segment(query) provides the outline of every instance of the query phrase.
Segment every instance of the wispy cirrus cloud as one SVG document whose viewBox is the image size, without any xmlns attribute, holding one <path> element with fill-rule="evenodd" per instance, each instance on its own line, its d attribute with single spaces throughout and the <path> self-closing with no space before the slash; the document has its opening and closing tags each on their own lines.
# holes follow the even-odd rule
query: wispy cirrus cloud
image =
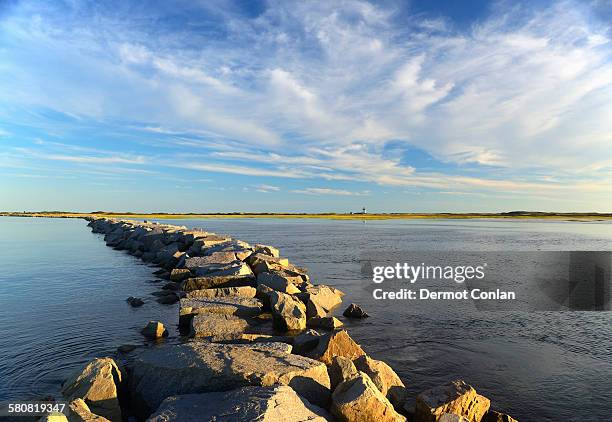
<svg viewBox="0 0 612 422">
<path fill-rule="evenodd" d="M 360 192 L 340 189 L 322 188 L 305 188 L 307 189 L 293 190 L 290 192 L 294 193 L 310 195 L 322 195 L 345 196 L 365 196 L 370 194 L 369 190 Z"/>
</svg>

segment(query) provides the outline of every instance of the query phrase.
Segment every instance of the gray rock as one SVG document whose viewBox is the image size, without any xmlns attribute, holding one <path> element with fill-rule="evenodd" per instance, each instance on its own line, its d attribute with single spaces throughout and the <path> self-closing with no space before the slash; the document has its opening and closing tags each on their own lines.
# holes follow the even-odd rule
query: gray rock
<svg viewBox="0 0 612 422">
<path fill-rule="evenodd" d="M 304 355 L 309 352 L 313 350 L 318 345 L 321 335 L 316 331 L 312 329 L 309 329 L 305 331 L 294 337 L 293 344 L 293 353 Z"/>
<path fill-rule="evenodd" d="M 299 300 L 290 295 L 280 292 L 274 291 L 269 294 L 270 298 L 270 304 L 273 316 L 273 321 L 274 325 L 277 329 L 285 331 L 302 330 L 306 328 L 306 310 L 304 304 Z"/>
<path fill-rule="evenodd" d="M 189 337 L 209 338 L 212 341 L 233 341 L 242 339 L 242 335 L 249 327 L 248 321 L 242 318 L 233 315 L 223 314 L 197 314 L 192 317 L 190 323 L 190 330 Z"/>
<path fill-rule="evenodd" d="M 399 377 L 388 364 L 382 361 L 373 359 L 364 354 L 353 361 L 358 370 L 368 375 L 382 394 L 386 396 L 396 409 L 400 409 L 405 403 L 407 396 L 407 392 L 405 386 Z"/>
<path fill-rule="evenodd" d="M 170 397 L 164 400 L 156 412 L 147 420 L 151 422 L 198 422 L 202 421 L 249 422 L 253 421 L 268 422 L 324 422 L 332 419 L 326 411 L 302 398 L 289 386 L 282 385 L 269 387 L 246 387 L 226 392 L 218 392 L 199 394 L 192 394 Z"/>
<path fill-rule="evenodd" d="M 254 277 L 249 275 L 245 276 L 215 276 L 195 277 L 186 279 L 181 286 L 182 290 L 189 292 L 194 290 L 198 290 L 214 288 L 229 287 L 252 286 L 254 285 Z"/>
<path fill-rule="evenodd" d="M 132 402 L 141 414 L 147 414 L 156 409 L 166 397 L 183 394 L 223 391 L 250 385 L 261 386 L 270 386 L 276 384 L 289 385 L 300 395 L 315 404 L 325 406 L 329 399 L 329 377 L 324 364 L 301 356 L 290 354 L 291 346 L 281 343 L 264 343 L 248 345 L 223 344 L 204 342 L 189 342 L 184 344 L 174 345 L 164 345 L 143 351 L 133 362 L 130 380 L 130 388 L 132 395 Z"/>
<path fill-rule="evenodd" d="M 272 289 L 283 293 L 292 294 L 300 293 L 301 292 L 297 285 L 302 282 L 301 277 L 293 277 L 281 272 L 262 272 L 257 275 L 257 285 L 266 285 Z"/>
<path fill-rule="evenodd" d="M 256 244 L 254 248 L 255 249 L 255 253 L 265 254 L 274 257 L 278 258 L 280 256 L 279 251 L 277 248 L 271 246 L 260 244 Z"/>
<path fill-rule="evenodd" d="M 144 301 L 142 299 L 130 296 L 130 297 L 127 298 L 126 301 L 130 306 L 135 307 L 139 307 L 143 305 L 144 303 Z"/>
<path fill-rule="evenodd" d="M 256 288 L 249 286 L 242 286 L 240 287 L 235 287 L 215 288 L 196 290 L 188 292 L 186 295 L 187 298 L 219 298 L 235 296 L 234 297 L 254 298 L 256 295 Z"/>
<path fill-rule="evenodd" d="M 485 397 L 478 394 L 475 389 L 461 380 L 456 380 L 444 385 L 439 386 L 425 391 L 418 395 L 416 399 L 415 410 L 415 421 L 420 422 L 435 422 L 443 413 L 450 413 L 462 416 L 473 422 L 480 422 L 488 411 L 490 406 L 490 400 Z"/>
<path fill-rule="evenodd" d="M 342 299 L 343 293 L 337 289 L 335 289 L 325 285 L 319 285 L 315 286 L 307 286 L 304 294 L 300 295 L 301 299 L 307 304 L 307 308 L 310 312 L 308 316 L 313 317 L 317 316 L 322 317 L 326 316 L 336 307 L 342 303 Z"/>
</svg>

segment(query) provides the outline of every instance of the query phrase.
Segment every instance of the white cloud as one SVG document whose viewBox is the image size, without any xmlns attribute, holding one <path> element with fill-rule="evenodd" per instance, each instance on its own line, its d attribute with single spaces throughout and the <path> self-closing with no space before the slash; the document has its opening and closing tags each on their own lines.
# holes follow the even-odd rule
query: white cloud
<svg viewBox="0 0 612 422">
<path fill-rule="evenodd" d="M 300 194 L 315 195 L 324 195 L 347 196 L 362 196 L 369 195 L 370 191 L 365 191 L 359 192 L 340 189 L 324 188 L 308 188 L 300 190 L 292 190 L 291 192 Z"/>
</svg>

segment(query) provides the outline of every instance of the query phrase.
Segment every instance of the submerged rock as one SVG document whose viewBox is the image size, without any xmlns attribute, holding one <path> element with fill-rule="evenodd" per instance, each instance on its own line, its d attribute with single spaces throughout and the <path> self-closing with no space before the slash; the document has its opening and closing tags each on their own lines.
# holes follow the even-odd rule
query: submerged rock
<svg viewBox="0 0 612 422">
<path fill-rule="evenodd" d="M 368 315 L 360 306 L 353 303 L 351 303 L 347 309 L 343 312 L 343 316 L 344 316 L 348 318 L 360 319 L 369 317 L 369 313 Z"/>
<path fill-rule="evenodd" d="M 217 421 L 248 422 L 252 421 L 269 422 L 323 422 L 331 420 L 330 416 L 325 410 L 310 403 L 301 397 L 289 386 L 282 385 L 271 387 L 246 387 L 225 392 L 218 392 L 173 396 L 165 399 L 155 413 L 149 418 L 147 422 L 186 422 Z"/>
<path fill-rule="evenodd" d="M 250 385 L 261 386 L 270 386 L 275 384 L 288 385 L 312 403 L 325 406 L 329 398 L 329 378 L 325 364 L 301 356 L 290 354 L 292 346 L 282 343 L 262 343 L 249 345 L 223 344 L 204 342 L 191 342 L 178 345 L 164 345 L 144 351 L 134 360 L 130 380 L 130 388 L 134 404 L 145 414 L 156 409 L 165 398 L 174 395 L 228 390 Z"/>
<path fill-rule="evenodd" d="M 139 307 L 143 305 L 144 303 L 144 301 L 142 299 L 130 296 L 130 297 L 127 298 L 126 301 L 130 306 L 135 307 Z"/>
<path fill-rule="evenodd" d="M 440 416 L 445 413 L 450 413 L 465 417 L 472 422 L 480 422 L 489 409 L 490 404 L 490 400 L 483 396 L 477 394 L 475 389 L 461 380 L 457 380 L 444 385 L 427 390 L 418 395 L 416 399 L 415 410 L 415 420 L 418 422 L 436 422 Z"/>
<path fill-rule="evenodd" d="M 158 321 L 149 321 L 147 325 L 140 332 L 146 337 L 150 339 L 156 339 L 168 336 L 168 332 L 162 323 Z"/>
<path fill-rule="evenodd" d="M 405 422 L 406 418 L 395 411 L 392 405 L 377 388 L 367 375 L 359 372 L 358 375 L 351 379 L 343 382 L 336 388 L 332 395 L 332 413 L 342 421 L 351 422 L 371 421 L 382 422 Z"/>
<path fill-rule="evenodd" d="M 85 367 L 70 378 L 63 384 L 62 391 L 62 395 L 70 402 L 78 398 L 83 399 L 92 412 L 113 421 L 121 421 L 121 412 L 118 395 L 123 377 L 120 369 L 112 358 L 97 358 L 85 365 Z"/>
</svg>

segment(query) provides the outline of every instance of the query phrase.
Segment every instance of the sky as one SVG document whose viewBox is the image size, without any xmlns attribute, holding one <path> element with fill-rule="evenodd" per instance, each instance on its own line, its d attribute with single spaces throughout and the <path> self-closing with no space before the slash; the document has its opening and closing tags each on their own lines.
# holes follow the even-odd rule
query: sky
<svg viewBox="0 0 612 422">
<path fill-rule="evenodd" d="M 516 210 L 612 212 L 612 0 L 554 1 L 317 1 L 58 1 L 0 0 L 0 210 L 31 210 L 205 212 L 350 212 L 366 207 L 371 212 L 492 212 Z"/>
</svg>

